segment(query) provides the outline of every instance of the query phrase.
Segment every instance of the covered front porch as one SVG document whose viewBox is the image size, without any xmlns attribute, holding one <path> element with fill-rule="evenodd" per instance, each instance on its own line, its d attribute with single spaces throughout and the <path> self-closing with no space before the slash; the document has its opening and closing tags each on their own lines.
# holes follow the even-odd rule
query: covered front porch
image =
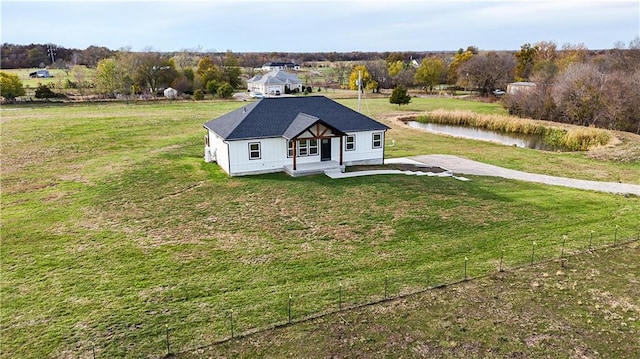
<svg viewBox="0 0 640 359">
<path fill-rule="evenodd" d="M 319 162 L 302 163 L 298 163 L 294 171 L 294 164 L 289 164 L 284 166 L 285 172 L 293 177 L 318 174 L 323 174 L 327 170 L 340 170 L 341 172 L 345 172 L 345 166 L 335 161 L 317 161 Z"/>
</svg>

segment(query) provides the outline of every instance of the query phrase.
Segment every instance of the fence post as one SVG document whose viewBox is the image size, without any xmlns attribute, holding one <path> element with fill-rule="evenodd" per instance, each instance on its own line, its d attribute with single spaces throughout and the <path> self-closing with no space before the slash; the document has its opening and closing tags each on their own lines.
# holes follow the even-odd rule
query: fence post
<svg viewBox="0 0 640 359">
<path fill-rule="evenodd" d="M 466 256 L 464 259 L 464 281 L 467 281 L 467 265 L 468 259 Z"/>
<path fill-rule="evenodd" d="M 342 290 L 343 286 L 342 283 L 339 283 L 339 311 L 342 311 Z"/>
<path fill-rule="evenodd" d="M 592 229 L 590 232 L 589 250 L 590 252 L 592 249 L 592 241 L 594 232 Z"/>
<path fill-rule="evenodd" d="M 534 259 L 535 251 L 536 242 L 534 240 L 532 245 L 531 260 L 531 265 L 535 264 L 534 263 Z"/>
<path fill-rule="evenodd" d="M 166 335 L 166 339 L 167 355 L 168 357 L 170 354 L 170 346 L 169 333 L 168 324 L 165 324 Z"/>
<path fill-rule="evenodd" d="M 384 298 L 386 301 L 387 297 L 387 293 L 388 281 L 388 275 L 385 275 L 384 292 Z"/>
<path fill-rule="evenodd" d="M 564 257 L 565 242 L 567 238 L 567 235 L 563 235 L 562 238 L 562 242 L 561 257 L 559 258 L 563 259 Z"/>
<path fill-rule="evenodd" d="M 288 301 L 288 322 L 290 325 L 291 321 L 291 308 L 292 296 L 293 295 L 289 294 Z"/>
<path fill-rule="evenodd" d="M 616 224 L 615 226 L 614 237 L 613 245 L 615 248 L 617 239 L 617 234 L 619 226 Z"/>
<path fill-rule="evenodd" d="M 93 359 L 96 359 L 95 345 L 96 344 L 92 342 L 91 345 L 92 343 L 92 351 Z"/>
<path fill-rule="evenodd" d="M 505 252 L 503 248 L 501 251 L 500 263 L 499 268 L 499 272 L 503 272 L 503 262 L 504 252 Z"/>
</svg>

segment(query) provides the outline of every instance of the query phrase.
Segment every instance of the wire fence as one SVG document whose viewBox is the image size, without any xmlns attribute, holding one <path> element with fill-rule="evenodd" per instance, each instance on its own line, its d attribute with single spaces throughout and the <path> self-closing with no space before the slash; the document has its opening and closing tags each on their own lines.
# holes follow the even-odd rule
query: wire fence
<svg viewBox="0 0 640 359">
<path fill-rule="evenodd" d="M 137 331 L 136 338 L 128 337 L 126 329 L 111 336 L 106 346 L 101 348 L 91 343 L 89 353 L 84 353 L 83 357 L 96 358 L 119 356 L 126 357 L 128 353 L 143 348 L 134 348 L 136 340 L 145 341 L 145 348 L 153 348 L 147 357 L 167 357 L 177 353 L 188 352 L 221 344 L 230 340 L 298 323 L 320 318 L 343 311 L 369 306 L 421 293 L 502 272 L 510 272 L 520 268 L 558 261 L 562 267 L 570 257 L 586 252 L 617 247 L 640 241 L 640 228 L 634 233 L 616 226 L 610 236 L 595 236 L 593 231 L 585 238 L 570 241 L 567 235 L 562 235 L 557 243 L 541 245 L 532 240 L 530 247 L 514 251 L 501 250 L 495 258 L 477 258 L 469 255 L 461 257 L 457 264 L 442 268 L 418 266 L 410 272 L 396 272 L 392 275 L 385 274 L 380 276 L 336 281 L 334 285 L 318 284 L 313 292 L 295 293 L 295 287 L 288 293 L 276 292 L 264 293 L 259 302 L 231 305 L 228 311 L 216 313 L 203 317 L 191 317 L 181 318 L 180 325 L 149 326 Z M 204 305 L 204 303 L 186 301 L 188 305 Z"/>
</svg>

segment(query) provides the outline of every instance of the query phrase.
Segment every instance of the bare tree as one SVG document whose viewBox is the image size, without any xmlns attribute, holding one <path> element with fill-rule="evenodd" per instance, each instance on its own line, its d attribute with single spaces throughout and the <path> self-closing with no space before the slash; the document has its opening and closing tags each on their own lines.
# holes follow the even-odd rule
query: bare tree
<svg viewBox="0 0 640 359">
<path fill-rule="evenodd" d="M 389 74 L 388 67 L 386 61 L 382 60 L 377 60 L 375 61 L 370 61 L 366 63 L 366 66 L 372 79 L 376 81 L 377 85 L 374 91 L 379 93 L 381 88 L 391 88 L 391 75 Z"/>
<path fill-rule="evenodd" d="M 600 72 L 594 64 L 587 64 L 575 63 L 570 65 L 567 69 L 559 74 L 552 93 L 555 102 L 559 108 L 563 119 L 567 122 L 584 126 L 599 125 L 598 121 L 603 119 L 604 102 L 603 93 L 606 82 L 606 75 Z"/>
<path fill-rule="evenodd" d="M 416 70 L 417 69 L 411 66 L 407 66 L 409 67 L 405 67 L 401 70 L 393 77 L 393 81 L 395 85 L 400 86 L 400 85 L 408 88 L 414 85 L 414 81 Z"/>
<path fill-rule="evenodd" d="M 336 82 L 339 84 L 339 87 L 342 87 L 349 84 L 344 84 L 349 80 L 349 75 L 352 71 L 352 65 L 346 62 L 341 61 L 337 62 L 333 68 L 333 72 L 335 75 Z"/>
<path fill-rule="evenodd" d="M 515 65 L 515 61 L 513 55 L 504 53 L 500 54 L 493 52 L 489 52 L 483 55 L 476 55 L 467 61 L 463 62 L 458 71 L 458 80 L 463 79 L 470 82 L 483 96 L 488 95 L 493 89 L 506 87 L 507 84 L 512 81 Z"/>
<path fill-rule="evenodd" d="M 640 68 L 631 74 L 624 71 L 617 71 L 607 76 L 606 90 L 602 93 L 602 119 L 600 125 L 607 128 L 640 133 L 640 92 L 637 90 L 640 85 Z"/>
</svg>

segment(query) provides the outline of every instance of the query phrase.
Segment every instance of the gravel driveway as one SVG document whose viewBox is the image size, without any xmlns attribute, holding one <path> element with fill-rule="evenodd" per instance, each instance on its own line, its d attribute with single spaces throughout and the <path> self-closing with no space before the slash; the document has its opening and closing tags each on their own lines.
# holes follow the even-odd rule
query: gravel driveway
<svg viewBox="0 0 640 359">
<path fill-rule="evenodd" d="M 611 182 L 602 182 L 550 176 L 519 171 L 504 168 L 458 157 L 450 155 L 423 155 L 400 159 L 387 159 L 384 163 L 398 163 L 416 161 L 427 165 L 440 167 L 451 171 L 455 174 L 464 174 L 484 176 L 492 176 L 553 185 L 620 194 L 632 194 L 640 196 L 640 185 Z"/>
</svg>

